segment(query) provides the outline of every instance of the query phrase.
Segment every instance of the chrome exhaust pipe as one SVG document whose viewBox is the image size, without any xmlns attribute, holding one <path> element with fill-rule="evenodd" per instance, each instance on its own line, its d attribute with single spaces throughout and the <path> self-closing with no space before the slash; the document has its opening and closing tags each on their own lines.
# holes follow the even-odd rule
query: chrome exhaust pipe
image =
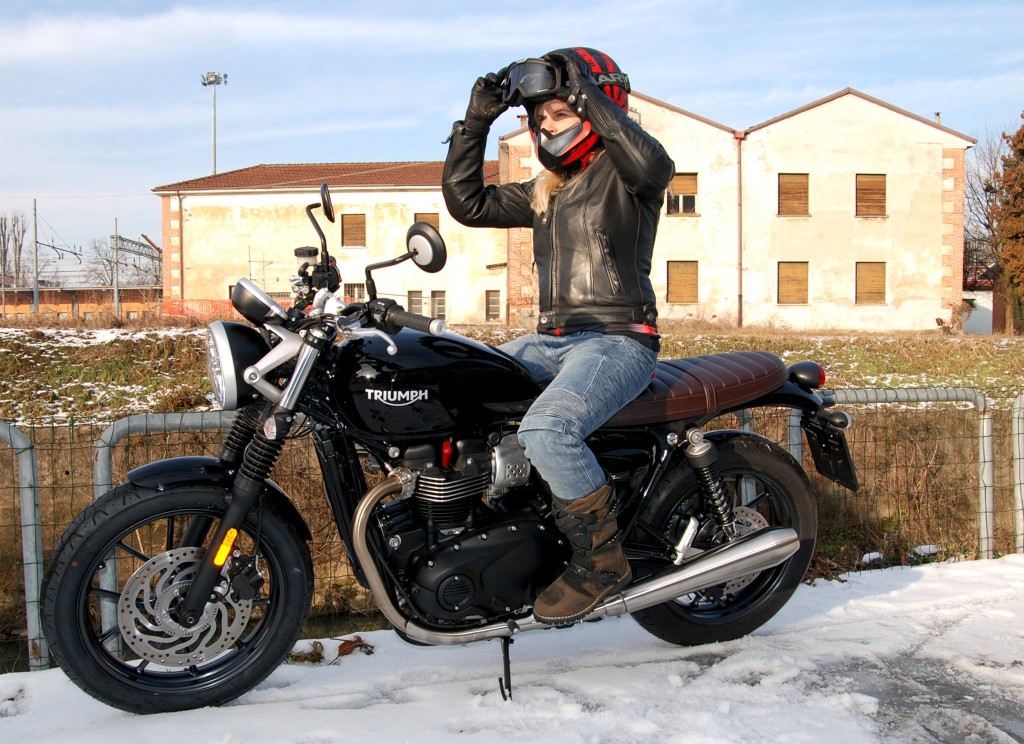
<svg viewBox="0 0 1024 744">
<path fill-rule="evenodd" d="M 770 527 L 739 538 L 729 543 L 705 552 L 680 566 L 673 566 L 650 578 L 632 585 L 598 605 L 583 621 L 618 616 L 648 608 L 701 589 L 730 581 L 777 566 L 798 551 L 800 543 L 797 533 L 790 527 Z M 532 618 L 504 623 L 494 623 L 465 630 L 442 632 L 426 628 L 404 616 L 397 607 L 373 559 L 366 538 L 370 518 L 375 508 L 384 498 L 401 492 L 404 481 L 397 475 L 393 475 L 367 491 L 357 508 L 353 522 L 353 549 L 358 558 L 378 607 L 393 626 L 413 640 L 430 645 L 457 645 L 481 640 L 511 636 L 525 631 L 553 627 Z"/>
</svg>

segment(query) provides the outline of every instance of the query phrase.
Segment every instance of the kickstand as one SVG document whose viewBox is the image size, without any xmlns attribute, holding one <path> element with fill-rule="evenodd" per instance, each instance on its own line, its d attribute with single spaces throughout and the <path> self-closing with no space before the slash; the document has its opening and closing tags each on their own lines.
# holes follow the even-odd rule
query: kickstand
<svg viewBox="0 0 1024 744">
<path fill-rule="evenodd" d="M 499 678 L 499 687 L 503 700 L 508 701 L 512 699 L 512 694 L 511 673 L 509 647 L 515 641 L 510 637 L 500 637 L 503 662 L 503 678 Z"/>
</svg>

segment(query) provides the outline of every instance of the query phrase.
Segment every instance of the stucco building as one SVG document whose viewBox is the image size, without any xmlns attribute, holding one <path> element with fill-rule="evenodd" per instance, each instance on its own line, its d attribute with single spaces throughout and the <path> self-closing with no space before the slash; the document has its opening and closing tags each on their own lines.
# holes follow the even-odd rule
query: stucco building
<svg viewBox="0 0 1024 744">
<path fill-rule="evenodd" d="M 714 320 L 731 325 L 767 324 L 804 329 L 934 329 L 938 320 L 955 326 L 961 316 L 965 151 L 975 142 L 963 134 L 854 90 L 847 89 L 741 132 L 639 93 L 630 95 L 631 115 L 664 144 L 677 166 L 658 232 L 652 275 L 662 317 Z M 364 265 L 400 254 L 408 225 L 420 218 L 437 224 L 449 247 L 449 265 L 440 274 L 424 274 L 408 264 L 378 274 L 378 291 L 395 297 L 412 310 L 442 316 L 453 323 L 504 322 L 528 327 L 534 323 L 535 282 L 529 230 L 466 229 L 449 217 L 440 192 L 441 162 L 263 165 L 155 188 L 163 203 L 164 312 L 205 312 L 226 306 L 231 284 L 244 275 L 281 297 L 288 293 L 288 275 L 295 272 L 294 247 L 317 244 L 304 212 L 324 180 L 330 185 L 338 218 L 327 237 L 350 296 L 361 295 Z M 485 178 L 492 183 L 526 180 L 539 171 L 526 127 L 499 138 L 499 160 L 486 163 Z"/>
</svg>

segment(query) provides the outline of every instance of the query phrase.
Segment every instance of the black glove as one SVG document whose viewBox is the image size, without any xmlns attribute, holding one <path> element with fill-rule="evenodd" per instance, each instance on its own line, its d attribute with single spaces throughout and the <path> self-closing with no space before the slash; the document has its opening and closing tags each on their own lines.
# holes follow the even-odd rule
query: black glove
<svg viewBox="0 0 1024 744">
<path fill-rule="evenodd" d="M 478 78 L 473 87 L 465 117 L 465 121 L 475 121 L 483 123 L 489 126 L 503 113 L 508 109 L 508 104 L 503 101 L 504 92 L 501 86 L 508 68 L 504 68 L 496 73 L 489 73 L 482 77 Z"/>
<path fill-rule="evenodd" d="M 546 58 L 558 63 L 564 68 L 567 74 L 567 84 L 558 90 L 555 96 L 574 106 L 578 101 L 580 96 L 581 88 L 588 86 L 596 85 L 596 81 L 589 67 L 576 55 L 558 51 L 547 54 Z"/>
</svg>

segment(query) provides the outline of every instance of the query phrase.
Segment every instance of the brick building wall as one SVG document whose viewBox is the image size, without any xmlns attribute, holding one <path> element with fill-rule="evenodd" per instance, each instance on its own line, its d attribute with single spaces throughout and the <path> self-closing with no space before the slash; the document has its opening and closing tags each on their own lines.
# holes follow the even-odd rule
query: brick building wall
<svg viewBox="0 0 1024 744">
<path fill-rule="evenodd" d="M 943 272 L 942 281 L 943 307 L 950 309 L 950 322 L 955 330 L 961 330 L 963 323 L 963 288 L 964 216 L 966 173 L 966 150 L 958 148 L 943 148 L 942 178 L 943 188 L 942 198 Z"/>
<path fill-rule="evenodd" d="M 537 290 L 532 248 L 532 228 L 515 228 L 508 230 L 507 289 L 508 324 L 515 327 L 529 328 L 536 324 Z M 504 140 L 500 145 L 499 160 L 499 179 L 503 183 L 528 181 L 533 175 L 528 163 L 532 153 L 530 147 L 513 145 Z"/>
</svg>

